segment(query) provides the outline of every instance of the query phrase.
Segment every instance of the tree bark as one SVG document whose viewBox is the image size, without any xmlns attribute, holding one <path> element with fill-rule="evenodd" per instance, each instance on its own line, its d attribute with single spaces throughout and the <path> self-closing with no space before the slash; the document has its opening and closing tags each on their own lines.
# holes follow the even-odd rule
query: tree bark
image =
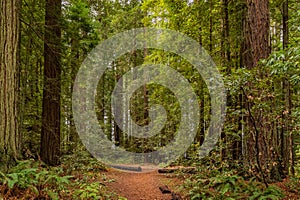
<svg viewBox="0 0 300 200">
<path fill-rule="evenodd" d="M 60 102 L 61 80 L 61 48 L 61 29 L 59 24 L 61 13 L 61 0 L 46 0 L 45 9 L 46 7 L 45 22 L 44 49 L 44 77 L 43 100 L 42 125 L 41 138 L 41 159 L 47 164 L 52 165 L 56 165 L 59 163 L 60 151 Z"/>
<path fill-rule="evenodd" d="M 248 163 L 251 170 L 255 175 L 262 179 L 267 186 L 267 182 L 274 180 L 281 180 L 283 172 L 282 171 L 282 164 L 279 161 L 277 141 L 272 140 L 274 129 L 269 126 L 271 120 L 268 116 L 263 114 L 261 110 L 255 109 L 254 103 L 249 98 L 250 94 L 246 94 L 244 90 L 244 96 L 246 100 L 246 107 L 248 114 L 246 121 L 248 127 L 246 152 Z M 244 44 L 243 65 L 249 69 L 256 67 L 258 67 L 259 60 L 268 58 L 270 52 L 269 31 L 270 27 L 269 6 L 269 0 L 246 0 L 247 9 L 246 20 L 244 31 L 245 40 Z M 253 85 L 250 81 L 247 86 L 252 90 Z M 259 76 L 263 79 L 265 75 L 261 73 Z"/>
<path fill-rule="evenodd" d="M 269 6 L 269 0 L 246 0 L 247 8 L 246 21 L 244 29 L 244 34 L 245 38 L 244 47 L 243 64 L 249 69 L 255 67 L 260 59 L 263 59 L 268 57 L 270 53 L 270 49 L 269 36 L 270 35 L 269 30 L 270 25 Z"/>
<path fill-rule="evenodd" d="M 282 113 L 286 113 L 282 115 L 284 125 L 282 129 L 281 136 L 281 155 L 285 171 L 288 173 L 289 169 L 291 174 L 294 174 L 294 151 L 293 147 L 294 145 L 293 136 L 291 133 L 291 128 L 289 127 L 290 121 L 289 121 L 291 109 L 292 108 L 291 93 L 291 88 L 289 80 L 286 78 L 284 78 L 283 83 L 283 94 L 285 107 Z M 283 45 L 283 49 L 287 49 L 289 42 L 289 30 L 288 26 L 289 12 L 288 6 L 290 1 L 286 0 L 283 2 L 282 9 L 282 18 L 283 32 L 282 39 Z"/>
<path fill-rule="evenodd" d="M 19 11 L 20 1 L 16 0 L 13 1 L 9 0 L 0 0 L 0 71 L 0 168 L 4 168 L 4 170 L 12 166 L 19 155 L 20 143 L 20 136 L 18 126 L 18 82 L 19 48 Z"/>
</svg>

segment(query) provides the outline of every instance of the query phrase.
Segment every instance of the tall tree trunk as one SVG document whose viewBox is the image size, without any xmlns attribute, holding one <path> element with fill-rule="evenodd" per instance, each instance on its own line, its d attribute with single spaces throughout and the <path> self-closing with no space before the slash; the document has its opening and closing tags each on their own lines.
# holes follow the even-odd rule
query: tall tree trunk
<svg viewBox="0 0 300 200">
<path fill-rule="evenodd" d="M 283 46 L 284 50 L 288 45 L 289 41 L 289 37 L 288 20 L 289 16 L 288 11 L 288 0 L 284 0 L 282 9 L 283 11 L 282 10 L 282 15 L 283 31 Z"/>
<path fill-rule="evenodd" d="M 77 71 L 79 67 L 80 59 L 79 42 L 78 38 L 79 38 L 78 32 L 79 34 L 80 30 L 76 30 L 77 32 L 74 38 L 72 38 L 71 45 L 71 59 L 70 63 L 71 65 L 69 68 L 69 72 L 70 80 L 69 78 L 70 83 L 68 83 L 69 93 L 67 98 L 72 98 L 73 89 L 73 85 L 75 81 Z M 72 151 L 76 150 L 78 142 L 78 134 L 77 134 L 74 120 L 72 110 L 72 103 L 68 102 L 68 112 L 67 116 L 69 123 L 69 127 L 67 139 L 67 143 L 66 147 L 68 150 L 68 152 L 72 152 Z"/>
<path fill-rule="evenodd" d="M 245 37 L 244 48 L 243 64 L 249 69 L 255 67 L 260 59 L 263 59 L 268 57 L 270 53 L 269 32 L 270 25 L 269 6 L 269 0 L 246 0 L 247 5 L 246 24 L 245 22 L 244 33 Z"/>
<path fill-rule="evenodd" d="M 230 65 L 229 65 L 231 57 L 230 56 L 229 34 L 229 19 L 228 4 L 228 0 L 222 0 L 222 28 L 221 50 L 222 61 L 224 59 L 227 73 L 230 73 Z M 221 151 L 220 155 L 221 163 L 223 160 L 226 156 L 227 142 L 227 138 L 224 131 L 222 131 L 221 136 Z M 228 106 L 232 106 L 230 99 L 230 96 L 228 96 L 227 99 Z"/>
<path fill-rule="evenodd" d="M 291 132 L 291 130 L 289 126 L 290 120 L 289 122 L 289 117 L 291 110 L 292 105 L 291 100 L 291 96 L 290 81 L 285 78 L 284 77 L 283 84 L 283 93 L 285 108 L 283 111 L 283 116 L 282 114 L 284 125 L 281 134 L 281 153 L 283 165 L 286 172 L 290 171 L 291 174 L 294 174 L 294 152 L 293 148 L 294 144 L 293 139 L 293 135 L 289 132 Z M 283 1 L 282 10 L 282 16 L 283 32 L 282 39 L 283 45 L 283 49 L 287 49 L 289 42 L 289 37 L 288 18 L 289 20 L 288 0 Z"/>
<path fill-rule="evenodd" d="M 229 35 L 229 19 L 228 2 L 229 4 L 228 0 L 223 0 L 224 12 L 224 30 L 225 46 L 225 54 L 227 63 L 228 65 L 231 60 L 231 57 Z"/>
<path fill-rule="evenodd" d="M 267 186 L 268 181 L 281 179 L 282 169 L 282 165 L 279 160 L 276 143 L 272 138 L 274 130 L 269 125 L 271 120 L 268 116 L 264 116 L 260 110 L 256 109 L 252 102 L 248 99 L 249 95 L 244 92 L 244 96 L 246 100 L 246 108 L 248 116 L 246 122 L 248 127 L 247 140 L 247 148 L 246 146 L 248 164 L 249 164 L 253 172 L 264 181 Z M 244 29 L 245 40 L 244 45 L 243 64 L 249 69 L 257 67 L 259 60 L 268 58 L 270 52 L 269 31 L 270 27 L 269 6 L 269 0 L 246 0 L 247 8 L 246 22 Z M 248 82 L 248 86 L 252 89 L 252 83 Z M 261 72 L 260 76 L 264 79 L 264 75 Z"/>
<path fill-rule="evenodd" d="M 18 0 L 10 1 L 12 0 L 0 0 L 0 71 L 0 168 L 4 168 L 6 170 L 10 165 L 14 164 L 14 161 L 18 158 L 18 154 L 20 147 L 20 136 L 18 126 L 18 76 L 19 54 L 19 11 L 20 1 Z"/>
<path fill-rule="evenodd" d="M 61 30 L 59 20 L 60 22 L 61 10 L 61 0 L 46 0 L 45 28 L 44 45 L 44 78 L 43 101 L 42 123 L 41 140 L 41 159 L 46 163 L 50 165 L 56 165 L 59 163 L 60 149 L 60 102 L 61 80 L 61 60 L 60 62 L 61 54 Z"/>
<path fill-rule="evenodd" d="M 209 25 L 209 51 L 212 55 L 212 53 L 213 41 L 212 43 L 213 37 L 212 39 L 213 35 L 213 1 L 211 0 L 210 3 L 210 10 Z"/>
<path fill-rule="evenodd" d="M 205 121 L 204 114 L 204 90 L 205 84 L 203 80 L 202 80 L 200 81 L 199 82 L 199 91 L 198 96 L 200 97 L 199 114 L 199 122 L 200 126 L 199 131 L 196 136 L 195 138 L 195 142 L 202 144 L 204 140 L 205 129 L 204 125 Z M 198 22 L 200 26 L 199 25 L 198 34 L 198 40 L 200 48 L 204 47 L 203 46 L 203 38 L 202 21 L 203 21 L 202 14 L 200 7 L 200 2 L 199 0 L 195 0 L 195 4 L 196 4 L 198 9 L 197 16 Z M 196 150 L 196 145 L 195 147 L 195 152 Z"/>
</svg>

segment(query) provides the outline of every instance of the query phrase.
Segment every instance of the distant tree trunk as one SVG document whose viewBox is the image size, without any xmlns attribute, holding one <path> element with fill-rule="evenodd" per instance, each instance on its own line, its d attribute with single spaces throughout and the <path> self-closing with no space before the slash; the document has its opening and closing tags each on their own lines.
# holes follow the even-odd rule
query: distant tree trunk
<svg viewBox="0 0 300 200">
<path fill-rule="evenodd" d="M 114 120 L 114 134 L 115 142 L 116 146 L 121 146 L 122 144 L 122 132 L 121 128 L 116 122 L 116 120 Z M 114 70 L 114 78 L 115 84 L 117 84 L 122 75 L 122 69 L 118 70 L 117 67 L 118 67 L 118 63 L 115 63 Z M 122 103 L 123 96 L 122 92 L 117 95 L 121 103 Z M 121 110 L 121 106 L 120 103 L 118 103 L 117 102 L 115 110 L 116 109 L 120 111 Z M 123 90 L 123 81 L 121 81 L 120 84 Z"/>
<path fill-rule="evenodd" d="M 222 60 L 224 60 L 224 64 L 226 67 L 226 72 L 229 73 L 230 73 L 230 66 L 229 64 L 231 59 L 230 54 L 229 35 L 229 21 L 228 4 L 228 0 L 222 0 L 222 31 L 221 48 L 221 52 Z M 226 135 L 224 131 L 222 131 L 221 136 L 221 151 L 220 156 L 221 162 L 225 159 L 227 152 L 226 154 L 227 144 L 227 139 Z M 232 106 L 229 95 L 227 98 L 227 100 L 228 106 Z"/>
<path fill-rule="evenodd" d="M 205 131 L 204 122 L 205 124 L 204 113 L 204 90 L 205 84 L 203 80 L 202 80 L 200 81 L 199 82 L 199 91 L 198 96 L 200 97 L 199 114 L 200 120 L 199 118 L 200 127 L 198 132 L 195 138 L 195 142 L 202 144 L 204 140 Z M 195 0 L 195 3 L 198 7 L 197 17 L 199 25 L 200 25 L 198 31 L 198 40 L 200 48 L 204 47 L 203 46 L 203 38 L 202 21 L 203 21 L 201 9 L 199 9 L 200 7 L 200 2 L 199 0 Z M 196 145 L 195 147 L 195 152 L 196 150 Z"/>
<path fill-rule="evenodd" d="M 4 171 L 13 164 L 18 157 L 18 153 L 20 148 L 20 136 L 18 126 L 18 76 L 19 54 L 19 11 L 20 1 L 18 0 L 10 1 L 12 0 L 0 0 L 0 71 L 0 168 L 4 168 Z"/>
<path fill-rule="evenodd" d="M 61 80 L 61 43 L 60 39 L 61 35 L 61 29 L 59 24 L 61 13 L 61 0 L 46 0 L 45 10 L 46 8 L 45 21 L 44 51 L 44 78 L 43 101 L 42 123 L 41 140 L 41 159 L 46 163 L 50 165 L 56 165 L 59 163 L 60 149 L 60 102 Z"/>
<path fill-rule="evenodd" d="M 289 37 L 288 20 L 289 16 L 288 11 L 288 0 L 285 0 L 283 3 L 282 11 L 282 15 L 283 31 L 283 48 L 286 48 L 288 45 L 289 41 Z"/>
<path fill-rule="evenodd" d="M 228 63 L 227 63 L 228 65 L 231 60 L 231 57 L 229 35 L 229 19 L 228 2 L 229 4 L 228 0 L 223 0 L 224 8 L 224 30 L 225 46 L 225 53 L 226 59 Z"/>
<path fill-rule="evenodd" d="M 294 147 L 293 135 L 289 132 L 291 132 L 289 125 L 289 117 L 291 110 L 292 105 L 291 100 L 291 95 L 290 82 L 285 78 L 284 78 L 282 86 L 283 92 L 283 96 L 284 100 L 285 108 L 282 113 L 283 113 L 282 116 L 284 123 L 281 134 L 281 154 L 282 160 L 284 167 L 284 169 L 287 173 L 290 169 L 290 173 L 294 175 L 294 154 L 293 145 Z M 288 0 L 283 1 L 282 10 L 282 14 L 283 34 L 282 39 L 283 45 L 283 49 L 287 49 L 289 42 L 289 34 L 288 21 L 289 17 L 288 10 Z"/>
<path fill-rule="evenodd" d="M 213 45 L 212 40 L 213 40 L 212 36 L 213 38 L 213 1 L 211 0 L 210 3 L 210 10 L 209 25 L 209 52 L 212 53 L 212 49 Z"/>
<path fill-rule="evenodd" d="M 200 129 L 200 133 L 198 133 L 195 140 L 197 140 L 195 141 L 200 143 L 198 144 L 202 144 L 204 140 L 205 130 L 204 123 L 205 125 L 205 116 L 204 118 L 205 112 L 205 105 L 204 94 L 204 90 L 205 84 L 203 80 L 202 79 L 199 83 L 199 91 L 200 103 L 199 107 L 200 107 L 199 111 L 200 119 L 199 117 Z M 200 31 L 199 40 L 199 44 L 202 49 L 202 33 L 200 28 L 199 33 Z"/>
<path fill-rule="evenodd" d="M 144 126 L 149 124 L 150 120 L 149 119 L 149 107 L 148 90 L 146 85 L 144 85 L 143 88 L 143 118 L 144 122 L 143 124 Z M 145 42 L 144 47 L 144 60 L 148 55 L 147 46 Z M 147 146 L 147 140 L 146 141 L 143 137 L 143 143 L 146 143 L 146 144 L 143 145 L 143 153 L 147 153 L 148 153 L 148 149 L 147 152 L 145 152 L 145 151 L 144 147 Z M 144 158 L 144 163 L 148 163 L 148 160 L 146 156 Z M 144 31 L 145 33 L 145 30 Z"/>
</svg>

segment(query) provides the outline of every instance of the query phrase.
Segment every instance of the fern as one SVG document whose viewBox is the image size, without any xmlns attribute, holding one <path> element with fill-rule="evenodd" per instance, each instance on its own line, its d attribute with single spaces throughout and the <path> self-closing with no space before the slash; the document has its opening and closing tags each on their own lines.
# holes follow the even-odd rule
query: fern
<svg viewBox="0 0 300 200">
<path fill-rule="evenodd" d="M 75 192 L 74 198 L 79 197 L 81 198 L 79 199 L 86 199 L 90 198 L 97 199 L 101 199 L 102 193 L 101 195 L 99 188 L 102 186 L 97 182 L 95 182 L 93 183 L 88 184 L 84 183 L 80 184 L 80 189 Z"/>
</svg>

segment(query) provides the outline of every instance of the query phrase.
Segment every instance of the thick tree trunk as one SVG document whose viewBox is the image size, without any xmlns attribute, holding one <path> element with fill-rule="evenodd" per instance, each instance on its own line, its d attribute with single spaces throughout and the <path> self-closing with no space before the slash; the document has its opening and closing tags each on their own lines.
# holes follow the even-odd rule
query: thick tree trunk
<svg viewBox="0 0 300 200">
<path fill-rule="evenodd" d="M 246 136 L 247 145 L 246 148 L 246 160 L 247 160 L 252 172 L 258 176 L 264 181 L 267 186 L 267 181 L 276 180 L 280 180 L 283 173 L 282 170 L 283 169 L 282 164 L 279 159 L 278 145 L 278 141 L 274 141 L 273 134 L 275 129 L 270 124 L 271 119 L 266 115 L 262 115 L 261 111 L 258 110 L 248 98 L 249 96 L 244 92 L 244 96 L 246 100 L 246 106 L 248 117 L 247 115 L 246 123 L 248 127 L 248 132 Z M 245 40 L 244 47 L 243 64 L 249 69 L 257 67 L 259 60 L 267 58 L 270 53 L 269 30 L 270 26 L 269 7 L 269 0 L 246 0 L 247 6 L 247 10 L 246 21 L 244 29 Z M 251 90 L 252 84 L 250 81 L 248 84 Z M 263 78 L 264 74 L 260 74 L 261 78 Z"/>
<path fill-rule="evenodd" d="M 60 60 L 61 54 L 60 43 L 61 31 L 59 23 L 60 19 L 61 9 L 61 0 L 46 0 L 46 4 L 45 27 L 46 25 L 44 40 L 44 78 L 43 101 L 42 126 L 41 139 L 41 159 L 46 163 L 50 165 L 55 165 L 59 163 L 60 149 L 60 102 L 61 80 L 61 64 Z"/>
<path fill-rule="evenodd" d="M 243 65 L 250 69 L 256 66 L 259 60 L 268 57 L 270 53 L 269 32 L 270 23 L 269 8 L 269 0 L 246 0 L 247 5 L 246 24 L 245 22 L 244 33 L 245 39 L 244 46 Z"/>
<path fill-rule="evenodd" d="M 14 161 L 18 158 L 18 154 L 20 147 L 20 136 L 18 126 L 18 76 L 19 54 L 19 11 L 20 1 L 16 0 L 13 1 L 9 0 L 0 0 L 0 168 L 4 168 L 6 170 L 10 165 L 14 164 Z"/>
</svg>

